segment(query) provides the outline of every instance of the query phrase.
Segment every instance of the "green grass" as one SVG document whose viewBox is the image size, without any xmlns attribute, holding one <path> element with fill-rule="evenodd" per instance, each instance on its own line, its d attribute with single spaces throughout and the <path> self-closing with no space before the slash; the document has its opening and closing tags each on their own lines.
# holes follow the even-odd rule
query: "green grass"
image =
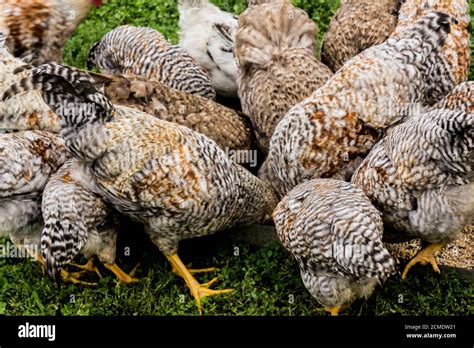
<svg viewBox="0 0 474 348">
<path fill-rule="evenodd" d="M 102 269 L 103 278 L 96 287 L 92 288 L 64 284 L 59 288 L 55 286 L 43 275 L 39 266 L 32 261 L 23 259 L 0 258 L 0 314 L 15 315 L 52 315 L 59 313 L 66 315 L 188 315 L 197 314 L 195 304 L 182 280 L 170 272 L 170 267 L 165 259 L 143 234 L 136 232 L 140 237 L 123 237 L 118 248 L 118 264 L 128 271 L 138 262 L 142 264 L 137 274 L 141 281 L 135 285 L 118 287 L 114 277 L 107 269 Z M 279 245 L 257 248 L 244 243 L 233 243 L 221 235 L 215 237 L 183 242 L 179 252 L 186 263 L 192 262 L 193 267 L 220 267 L 220 280 L 213 288 L 234 288 L 233 294 L 204 300 L 204 313 L 208 315 L 321 315 L 325 314 L 303 286 L 295 262 Z M 354 315 L 461 315 L 473 314 L 474 310 L 470 301 L 474 294 L 474 285 L 458 275 L 457 271 L 445 271 L 439 276 L 419 266 L 404 283 L 397 277 L 392 278 L 376 291 L 369 300 L 356 302 L 347 313 Z M 111 29 L 122 24 L 131 24 L 156 28 L 170 40 L 176 43 L 178 17 L 176 1 L 116 0 L 92 12 L 67 45 L 65 52 L 65 62 L 84 69 L 89 47 Z M 338 5 L 339 0 L 294 0 L 295 4 L 305 9 L 320 27 L 319 38 L 323 35 L 332 16 Z M 226 10 L 239 13 L 245 8 L 245 0 L 215 0 L 216 4 Z M 131 254 L 128 258 L 121 252 L 125 246 L 131 247 Z M 197 278 L 202 281 L 210 280 L 212 275 L 205 275 Z M 471 63 L 470 80 L 474 78 L 474 67 Z M 474 3 L 470 4 L 472 18 L 474 12 Z M 85 280 L 97 281 L 93 276 Z"/>
<path fill-rule="evenodd" d="M 15 315 L 52 315 L 59 313 L 66 315 L 196 315 L 197 311 L 194 302 L 182 280 L 172 273 L 166 260 L 140 231 L 121 237 L 118 249 L 119 253 L 118 264 L 129 271 L 140 261 L 137 277 L 141 279 L 136 285 L 118 286 L 116 279 L 106 268 L 100 268 L 103 277 L 100 281 L 94 273 L 83 280 L 99 281 L 98 286 L 91 288 L 66 284 L 56 287 L 43 275 L 40 266 L 31 261 L 24 259 L 0 259 L 0 314 Z M 216 236 L 183 242 L 180 248 L 180 255 L 185 263 L 191 263 L 194 268 L 218 267 L 220 281 L 214 285 L 215 289 L 234 288 L 233 294 L 204 299 L 204 315 L 326 315 L 302 284 L 296 264 L 286 252 L 277 244 L 262 248 L 257 248 L 241 242 L 234 243 L 222 233 Z M 357 301 L 346 314 L 357 315 L 465 315 L 474 313 L 469 299 L 474 295 L 474 285 L 458 275 L 457 271 L 446 271 L 439 275 L 433 274 L 428 267 L 417 267 L 410 275 L 409 280 L 402 282 L 397 275 L 377 289 L 373 296 L 366 301 Z M 210 280 L 215 274 L 204 274 L 197 277 L 202 282 Z M 127 245 L 131 251 L 130 256 L 124 256 L 122 252 Z"/>
</svg>

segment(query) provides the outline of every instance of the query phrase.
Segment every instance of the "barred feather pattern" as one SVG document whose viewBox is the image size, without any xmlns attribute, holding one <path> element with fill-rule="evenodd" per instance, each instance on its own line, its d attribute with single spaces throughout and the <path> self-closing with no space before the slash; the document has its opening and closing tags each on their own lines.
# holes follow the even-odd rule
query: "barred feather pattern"
<svg viewBox="0 0 474 348">
<path fill-rule="evenodd" d="M 325 64 L 333 71 L 337 71 L 349 60 L 366 49 L 384 42 L 394 30 L 397 24 L 398 15 L 398 11 L 403 0 L 381 0 L 377 1 L 369 0 L 342 0 L 339 8 L 330 23 L 327 31 L 324 36 L 321 53 L 321 61 Z"/>
<path fill-rule="evenodd" d="M 474 133 L 474 113 L 442 109 L 432 111 L 412 118 L 405 123 L 391 129 L 383 140 L 377 144 L 355 173 L 352 182 L 361 188 L 383 214 L 384 221 L 390 229 L 388 237 L 409 239 L 418 238 L 430 243 L 441 243 L 453 241 L 464 227 L 474 221 Z"/>
<path fill-rule="evenodd" d="M 113 264 L 115 260 L 117 232 L 114 227 L 113 215 L 111 210 L 101 198 L 82 185 L 81 181 L 94 181 L 86 167 L 76 160 L 72 159 L 65 163 L 50 179 L 43 192 L 42 205 L 42 212 L 44 227 L 41 237 L 41 252 L 45 261 L 47 276 L 56 281 L 59 277 L 61 268 L 73 260 L 80 252 L 85 254 L 87 258 L 98 256 L 99 260 L 107 264 Z"/>
<path fill-rule="evenodd" d="M 326 307 L 335 307 L 349 304 L 358 298 L 370 296 L 375 286 L 386 279 L 395 272 L 395 262 L 382 243 L 383 225 L 381 215 L 373 206 L 362 190 L 346 182 L 327 179 L 316 179 L 297 186 L 279 203 L 273 214 L 279 237 L 283 245 L 295 258 L 298 263 L 305 286 L 316 300 Z"/>
<path fill-rule="evenodd" d="M 177 252 L 179 240 L 207 235 L 240 224 L 249 224 L 265 220 L 272 212 L 276 204 L 276 198 L 271 187 L 252 175 L 248 171 L 231 161 L 214 141 L 185 127 L 161 120 L 136 110 L 117 105 L 110 118 L 105 118 L 103 114 L 87 115 L 88 124 L 82 125 L 82 118 L 77 115 L 68 117 L 68 120 L 79 120 L 80 127 L 66 127 L 62 132 L 69 150 L 81 160 L 85 159 L 100 190 L 100 194 L 119 211 L 143 223 L 150 237 L 163 253 L 169 255 Z M 45 87 L 43 94 L 65 93 L 72 89 L 72 96 L 86 101 L 90 85 L 83 85 L 79 90 L 77 82 L 66 80 L 74 75 L 68 67 L 62 66 L 57 73 L 46 67 L 42 72 L 41 83 L 22 85 L 37 88 Z M 69 87 L 59 91 L 47 88 L 48 79 L 69 83 Z"/>
<path fill-rule="evenodd" d="M 303 100 L 320 87 L 333 75 L 330 69 L 316 59 L 314 55 L 316 47 L 316 26 L 304 11 L 295 7 L 290 2 L 278 2 L 251 7 L 239 16 L 239 25 L 236 37 L 236 44 L 235 53 L 239 68 L 237 84 L 239 96 L 241 100 L 243 112 L 250 117 L 263 153 L 268 154 L 270 140 L 278 123 L 291 107 Z"/>
<path fill-rule="evenodd" d="M 168 43 L 162 34 L 151 28 L 124 25 L 113 29 L 91 48 L 88 61 L 88 68 L 98 67 L 102 72 L 112 74 L 126 74 L 137 75 L 157 80 L 172 88 L 191 94 L 202 96 L 215 101 L 216 93 L 210 77 L 182 47 Z"/>
<path fill-rule="evenodd" d="M 442 53 L 445 64 L 445 69 L 449 71 L 453 78 L 456 85 L 467 80 L 469 72 L 471 57 L 470 45 L 471 19 L 469 8 L 469 1 L 465 0 L 405 0 L 400 9 L 398 22 L 396 30 L 393 34 L 393 36 L 403 35 L 404 31 L 425 15 L 435 11 L 446 13 L 457 20 L 451 24 L 451 31 L 447 37 L 442 49 Z"/>
<path fill-rule="evenodd" d="M 109 75 L 91 74 L 97 87 L 115 104 L 134 108 L 163 120 L 176 123 L 187 127 L 207 136 L 212 139 L 224 150 L 243 151 L 249 151 L 255 148 L 255 139 L 249 120 L 241 113 L 228 108 L 208 99 L 175 90 L 155 80 L 150 80 L 143 77 L 127 75 Z"/>
<path fill-rule="evenodd" d="M 352 59 L 325 84 L 308 98 L 291 109 L 278 125 L 271 140 L 269 155 L 261 170 L 261 177 L 272 183 L 279 195 L 283 196 L 296 185 L 314 178 L 331 178 L 343 180 L 349 180 L 356 168 L 388 127 L 402 121 L 415 110 L 429 106 L 446 95 L 454 87 L 452 75 L 445 68 L 445 62 L 441 51 L 450 29 L 451 17 L 443 13 L 435 12 L 423 17 L 405 31 L 402 36 L 389 38 L 385 43 L 368 49 Z"/>
<path fill-rule="evenodd" d="M 237 28 L 237 17 L 233 14 L 221 10 L 207 0 L 202 1 L 188 0 L 181 0 L 178 2 L 180 37 L 179 44 L 200 64 L 209 74 L 217 93 L 224 96 L 231 97 L 237 97 L 237 68 L 234 57 L 233 51 L 235 44 L 235 36 Z"/>
<path fill-rule="evenodd" d="M 7 101 L 0 102 L 0 133 L 16 131 L 33 130 L 40 130 L 58 133 L 60 130 L 59 120 L 57 116 L 48 106 L 44 101 L 38 91 L 28 91 L 28 92 L 16 95 Z M 0 33 L 0 91 L 4 91 L 13 84 L 19 81 L 26 76 L 26 72 L 15 72 L 20 68 L 24 66 L 25 62 L 13 56 L 4 44 L 6 37 Z"/>
<path fill-rule="evenodd" d="M 15 133 L 0 134 L 0 236 L 9 236 L 16 245 L 30 244 L 38 246 L 42 227 L 41 212 L 41 194 L 50 176 L 66 161 L 69 156 L 62 139 L 50 133 L 39 131 L 27 131 Z"/>
<path fill-rule="evenodd" d="M 78 26 L 86 17 L 92 5 L 93 0 L 0 0 L 0 31 L 7 36 L 7 45 L 15 57 L 19 57 L 25 62 L 30 63 L 35 60 L 44 63 L 51 61 L 62 62 L 63 49 L 67 41 L 72 35 Z"/>
</svg>

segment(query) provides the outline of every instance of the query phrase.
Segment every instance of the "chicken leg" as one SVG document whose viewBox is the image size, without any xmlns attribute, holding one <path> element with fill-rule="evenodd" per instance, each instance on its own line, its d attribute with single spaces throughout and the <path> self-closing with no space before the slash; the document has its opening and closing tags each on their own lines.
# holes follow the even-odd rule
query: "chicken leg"
<svg viewBox="0 0 474 348">
<path fill-rule="evenodd" d="M 138 279 L 134 277 L 136 271 L 140 264 L 137 264 L 129 274 L 128 274 L 121 269 L 117 264 L 105 264 L 104 262 L 104 266 L 116 275 L 119 280 L 119 281 L 118 285 L 123 284 L 129 284 L 138 282 Z"/>
<path fill-rule="evenodd" d="M 430 264 L 436 273 L 440 273 L 440 270 L 438 266 L 434 254 L 440 250 L 445 246 L 441 243 L 433 243 L 435 244 L 430 244 L 422 249 L 417 254 L 406 266 L 404 270 L 402 275 L 402 279 L 405 280 L 409 271 L 415 264 L 420 263 L 423 265 Z"/>
<path fill-rule="evenodd" d="M 102 276 L 99 270 L 95 265 L 94 262 L 95 258 L 93 257 L 90 257 L 85 265 L 81 265 L 74 263 L 69 263 L 71 266 L 76 267 L 85 271 L 95 273 L 100 277 L 98 278 L 102 278 Z"/>
<path fill-rule="evenodd" d="M 177 254 L 172 254 L 174 255 L 166 256 L 168 260 L 171 264 L 175 272 L 184 279 L 194 298 L 195 298 L 198 309 L 199 314 L 202 314 L 202 308 L 201 299 L 207 296 L 211 296 L 228 293 L 232 292 L 232 289 L 216 290 L 209 289 L 218 279 L 217 277 L 206 283 L 200 284 L 193 276 L 187 268 L 182 262 Z"/>
</svg>

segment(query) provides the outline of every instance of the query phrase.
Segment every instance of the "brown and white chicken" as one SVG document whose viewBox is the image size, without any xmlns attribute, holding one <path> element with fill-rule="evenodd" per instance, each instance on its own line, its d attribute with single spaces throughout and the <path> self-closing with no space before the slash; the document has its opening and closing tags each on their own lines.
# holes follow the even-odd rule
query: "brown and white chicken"
<svg viewBox="0 0 474 348">
<path fill-rule="evenodd" d="M 255 130 L 260 147 L 264 153 L 268 153 L 270 140 L 278 123 L 291 107 L 303 100 L 326 82 L 332 74 L 329 68 L 315 58 L 315 52 L 317 47 L 316 38 L 317 27 L 304 11 L 294 6 L 288 1 L 279 1 L 252 6 L 240 15 L 236 39 L 235 53 L 239 68 L 237 84 L 239 96 L 241 100 L 243 112 L 250 117 Z"/>
<path fill-rule="evenodd" d="M 405 0 L 342 0 L 339 8 L 330 23 L 328 30 L 324 36 L 321 53 L 321 61 L 335 72 L 341 68 L 348 60 L 370 47 L 384 42 L 396 27 L 400 5 Z"/>
<path fill-rule="evenodd" d="M 63 50 L 64 46 L 79 25 L 87 16 L 91 7 L 101 5 L 102 0 L 0 0 L 0 32 L 7 36 L 7 46 L 15 57 L 19 57 L 25 62 L 30 63 L 35 60 L 41 63 L 49 61 L 62 62 Z"/>
<path fill-rule="evenodd" d="M 115 104 L 129 107 L 140 110 L 157 118 L 182 125 L 207 136 L 212 139 L 224 150 L 231 154 L 242 154 L 241 160 L 245 159 L 254 146 L 255 141 L 250 122 L 243 114 L 226 107 L 206 98 L 190 94 L 173 89 L 157 81 L 140 76 L 120 75 L 107 75 L 90 73 L 97 87 Z"/>
<path fill-rule="evenodd" d="M 408 263 L 403 273 L 403 279 L 414 264 L 431 264 L 435 271 L 440 272 L 434 255 L 445 245 L 458 237 L 466 225 L 474 224 L 474 113 L 460 110 L 435 109 L 423 114 L 413 115 L 408 121 L 389 130 L 383 140 L 376 145 L 354 174 L 352 182 L 360 187 L 382 213 L 386 226 L 385 231 L 386 237 L 395 240 L 412 239 L 417 238 L 428 244 Z"/>
</svg>

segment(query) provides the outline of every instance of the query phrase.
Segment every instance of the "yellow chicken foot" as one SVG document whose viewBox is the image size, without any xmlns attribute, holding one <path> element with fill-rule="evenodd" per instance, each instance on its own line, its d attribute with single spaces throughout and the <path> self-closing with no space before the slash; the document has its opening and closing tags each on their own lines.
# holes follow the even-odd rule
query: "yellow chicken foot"
<svg viewBox="0 0 474 348">
<path fill-rule="evenodd" d="M 94 263 L 95 258 L 93 257 L 89 259 L 85 265 L 80 265 L 72 262 L 68 264 L 70 265 L 77 268 L 81 269 L 87 272 L 97 273 L 96 274 L 100 277 L 98 278 L 102 278 L 102 276 L 98 268 L 97 267 Z"/>
<path fill-rule="evenodd" d="M 86 271 L 76 272 L 70 273 L 63 269 L 62 268 L 60 272 L 61 280 L 62 282 L 66 283 L 70 283 L 76 285 L 91 286 L 95 286 L 98 284 L 82 281 L 80 279 L 80 278 L 85 272 Z M 34 257 L 41 266 L 44 272 L 45 266 L 45 262 L 42 256 L 38 255 Z"/>
<path fill-rule="evenodd" d="M 216 272 L 220 270 L 219 269 L 215 267 L 210 267 L 212 268 L 194 269 L 187 268 L 187 269 L 190 274 L 208 273 Z M 176 270 L 173 265 L 173 269 L 172 270 L 174 273 L 179 275 L 177 270 Z M 190 267 L 190 264 L 189 266 L 186 267 Z"/>
<path fill-rule="evenodd" d="M 138 282 L 138 279 L 134 277 L 135 274 L 140 264 L 137 264 L 129 274 L 126 273 L 115 263 L 111 265 L 107 264 L 104 264 L 105 267 L 115 274 L 118 279 L 119 279 L 119 283 L 116 285 L 125 284 L 129 284 Z"/>
<path fill-rule="evenodd" d="M 409 271 L 415 264 L 420 263 L 423 265 L 430 264 L 435 272 L 440 274 L 440 270 L 437 264 L 435 257 L 435 253 L 441 250 L 445 245 L 441 243 L 434 243 L 436 244 L 431 244 L 425 247 L 417 253 L 417 254 L 406 266 L 404 270 L 402 275 L 402 279 L 405 280 Z"/>
<path fill-rule="evenodd" d="M 338 316 L 340 311 L 342 310 L 342 306 L 337 306 L 335 307 L 325 307 L 325 310 L 331 314 L 331 316 Z"/>
<path fill-rule="evenodd" d="M 211 296 L 228 293 L 232 292 L 232 289 L 216 290 L 209 289 L 209 287 L 215 283 L 219 278 L 215 278 L 208 282 L 201 285 L 192 275 L 187 268 L 182 262 L 177 254 L 174 254 L 170 256 L 166 256 L 168 260 L 177 274 L 184 279 L 193 296 L 195 299 L 198 309 L 199 314 L 202 314 L 202 308 L 201 299 L 207 296 Z"/>
<path fill-rule="evenodd" d="M 87 282 L 80 280 L 80 278 L 86 271 L 77 272 L 73 272 L 71 273 L 63 269 L 61 269 L 61 280 L 65 283 L 70 283 L 76 285 L 93 286 L 97 286 L 97 283 L 93 283 Z"/>
</svg>

